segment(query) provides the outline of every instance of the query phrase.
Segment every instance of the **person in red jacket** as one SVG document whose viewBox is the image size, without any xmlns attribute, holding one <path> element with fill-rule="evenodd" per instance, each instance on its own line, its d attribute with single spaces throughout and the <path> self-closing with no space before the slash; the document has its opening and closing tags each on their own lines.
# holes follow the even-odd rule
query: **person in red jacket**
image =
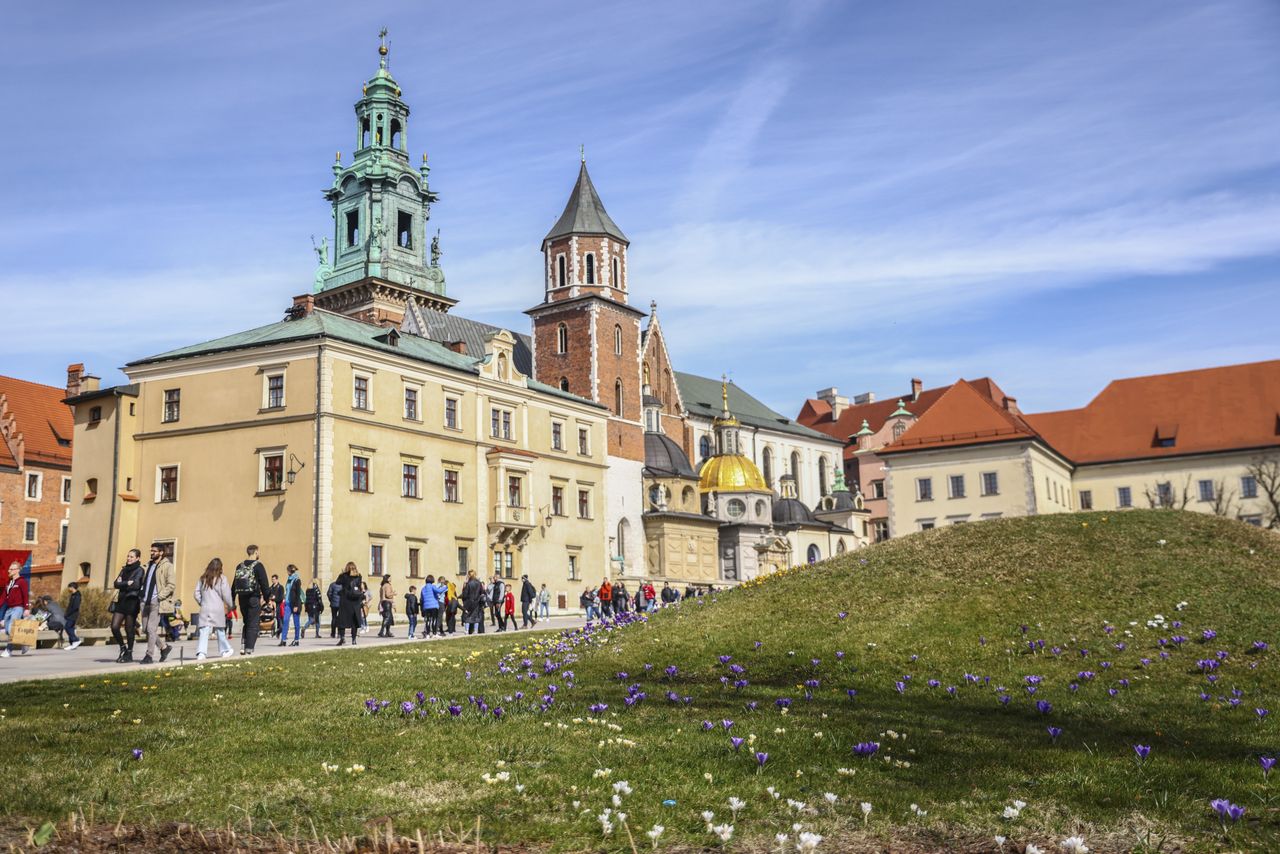
<svg viewBox="0 0 1280 854">
<path fill-rule="evenodd" d="M 604 618 L 608 618 L 612 616 L 613 612 L 613 595 L 612 586 L 606 577 L 598 592 L 602 614 Z"/>
<path fill-rule="evenodd" d="M 502 631 L 509 626 L 515 631 L 515 597 L 511 586 L 507 584 L 503 602 L 503 614 Z"/>
<path fill-rule="evenodd" d="M 5 587 L 3 600 L 0 612 L 3 616 L 3 623 L 7 638 L 11 636 L 14 620 L 26 618 L 30 615 L 29 591 L 27 581 L 21 577 L 21 564 L 14 560 L 8 568 L 8 579 Z M 14 645 L 8 642 L 0 657 L 9 658 Z M 24 654 L 28 651 L 24 645 L 20 650 Z"/>
</svg>

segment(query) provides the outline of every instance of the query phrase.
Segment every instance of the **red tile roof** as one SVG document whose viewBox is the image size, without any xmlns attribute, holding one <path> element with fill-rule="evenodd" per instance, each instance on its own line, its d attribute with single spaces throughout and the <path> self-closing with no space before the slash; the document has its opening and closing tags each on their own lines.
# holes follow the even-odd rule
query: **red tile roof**
<svg viewBox="0 0 1280 854">
<path fill-rule="evenodd" d="M 990 380 L 972 381 L 961 380 L 946 389 L 902 437 L 877 451 L 881 455 L 904 452 L 1038 438 L 1036 433 L 1021 416 L 1004 408 L 988 395 L 993 390 L 1000 391 Z"/>
<path fill-rule="evenodd" d="M 15 419 L 14 431 L 10 440 L 16 449 L 17 434 L 21 434 L 24 440 L 24 461 L 27 465 L 38 464 L 70 465 L 72 453 L 70 444 L 73 434 L 73 417 L 70 407 L 62 402 L 67 390 L 0 375 L 0 396 L 4 401 L 4 410 Z"/>
<path fill-rule="evenodd" d="M 1280 360 L 1115 380 L 1083 408 L 1025 416 L 1026 421 L 1056 449 L 1078 464 L 1280 446 Z M 1174 440 L 1167 448 L 1157 444 L 1157 434 Z"/>
</svg>

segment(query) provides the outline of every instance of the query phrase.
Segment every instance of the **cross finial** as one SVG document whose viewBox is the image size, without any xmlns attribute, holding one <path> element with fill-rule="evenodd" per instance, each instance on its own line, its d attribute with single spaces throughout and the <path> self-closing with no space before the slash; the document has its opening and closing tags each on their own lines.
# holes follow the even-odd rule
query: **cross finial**
<svg viewBox="0 0 1280 854">
<path fill-rule="evenodd" d="M 378 52 L 381 58 L 380 64 L 384 69 L 386 66 L 386 59 L 389 47 L 387 39 L 388 31 L 385 26 L 380 29 L 379 36 L 380 42 Z"/>
<path fill-rule="evenodd" d="M 585 164 L 585 144 L 580 144 L 580 154 L 581 162 Z"/>
<path fill-rule="evenodd" d="M 722 372 L 722 402 L 724 411 L 728 413 L 727 390 L 727 375 Z"/>
</svg>

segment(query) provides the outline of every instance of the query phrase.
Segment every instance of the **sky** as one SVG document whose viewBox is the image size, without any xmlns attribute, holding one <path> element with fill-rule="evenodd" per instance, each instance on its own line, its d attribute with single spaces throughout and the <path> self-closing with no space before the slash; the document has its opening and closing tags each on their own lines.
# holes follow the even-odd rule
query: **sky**
<svg viewBox="0 0 1280 854">
<path fill-rule="evenodd" d="M 608 212 L 630 238 L 631 300 L 642 307 L 655 300 L 677 369 L 733 380 L 788 416 L 820 388 L 901 396 L 917 376 L 929 387 L 990 375 L 1029 412 L 1083 405 L 1113 378 L 1280 357 L 1275 331 L 1280 264 L 1280 3 L 1259 2 L 784 2 L 416 2 L 27 3 L 10 8 L 0 40 L 0 101 L 9 115 L 0 134 L 0 316 L 0 373 L 61 385 L 71 361 L 115 384 L 126 361 L 272 322 L 313 282 L 315 238 L 332 228 L 324 191 L 336 150 L 349 162 L 361 84 L 377 70 L 377 30 L 390 28 L 390 66 L 412 110 L 407 137 L 412 153 L 429 152 L 448 289 L 462 315 L 524 331 L 542 290 L 541 239 L 562 210 L 577 173 L 580 144 Z"/>
</svg>

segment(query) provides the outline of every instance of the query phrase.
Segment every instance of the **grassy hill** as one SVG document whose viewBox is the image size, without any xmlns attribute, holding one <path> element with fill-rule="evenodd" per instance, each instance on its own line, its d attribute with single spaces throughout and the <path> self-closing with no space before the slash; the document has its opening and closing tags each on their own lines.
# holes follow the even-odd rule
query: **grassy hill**
<svg viewBox="0 0 1280 854">
<path fill-rule="evenodd" d="M 661 824 L 657 848 L 716 847 L 750 850 L 794 850 L 799 833 L 821 834 L 820 850 L 949 845 L 1018 851 L 1029 841 L 1054 851 L 1063 838 L 1081 834 L 1092 849 L 1266 849 L 1280 836 L 1280 768 L 1268 779 L 1260 758 L 1280 755 L 1280 680 L 1275 651 L 1280 604 L 1280 536 L 1204 515 L 1154 511 L 1000 520 L 915 535 L 665 611 L 644 622 L 564 636 L 524 636 L 311 655 L 71 682 L 0 686 L 9 765 L 23 770 L 1 807 L 11 822 L 34 823 L 91 805 L 97 817 L 142 822 L 185 820 L 204 827 L 271 823 L 285 832 L 351 833 L 384 816 L 401 832 L 463 841 L 480 820 L 484 843 L 531 843 L 563 850 L 632 850 L 652 847 L 646 832 Z M 1239 822 L 1214 812 L 1215 798 L 1246 808 Z"/>
</svg>

